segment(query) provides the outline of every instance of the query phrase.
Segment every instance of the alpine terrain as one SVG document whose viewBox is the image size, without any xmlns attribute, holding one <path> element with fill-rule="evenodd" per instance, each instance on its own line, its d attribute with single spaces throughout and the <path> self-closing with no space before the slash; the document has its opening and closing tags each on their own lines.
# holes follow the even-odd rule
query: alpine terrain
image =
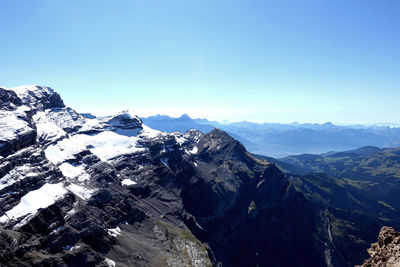
<svg viewBox="0 0 400 267">
<path fill-rule="evenodd" d="M 384 224 L 395 225 L 400 221 L 397 211 L 399 203 L 386 200 L 379 203 L 374 198 L 368 198 L 365 189 L 370 190 L 378 181 L 358 181 L 320 174 L 292 174 L 284 172 L 268 159 L 257 157 L 246 151 L 243 145 L 223 131 L 215 129 L 205 134 L 196 130 L 189 130 L 184 133 L 166 133 L 149 128 L 135 115 L 125 112 L 104 118 L 81 115 L 64 104 L 60 96 L 51 88 L 34 85 L 11 88 L 0 88 L 0 261 L 2 266 L 353 266 L 361 263 L 368 257 L 366 250 Z M 381 208 L 381 213 L 371 214 L 371 208 Z"/>
</svg>

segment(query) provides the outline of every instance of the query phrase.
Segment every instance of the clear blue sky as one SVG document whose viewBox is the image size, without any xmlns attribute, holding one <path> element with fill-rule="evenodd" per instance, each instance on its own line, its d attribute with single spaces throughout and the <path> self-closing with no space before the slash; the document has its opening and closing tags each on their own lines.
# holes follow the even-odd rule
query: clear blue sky
<svg viewBox="0 0 400 267">
<path fill-rule="evenodd" d="M 347 123 L 388 122 L 400 123 L 400 1 L 396 0 L 308 0 L 244 1 L 226 0 L 177 1 L 129 0 L 125 1 L 39 0 L 0 0 L 1 17 L 0 30 L 0 85 L 7 87 L 29 84 L 39 84 L 53 87 L 61 94 L 66 104 L 81 112 L 92 112 L 96 114 L 108 114 L 124 109 L 130 109 L 141 115 L 162 113 L 176 116 L 185 113 L 195 117 L 218 119 L 278 122 L 343 122 Z"/>
</svg>

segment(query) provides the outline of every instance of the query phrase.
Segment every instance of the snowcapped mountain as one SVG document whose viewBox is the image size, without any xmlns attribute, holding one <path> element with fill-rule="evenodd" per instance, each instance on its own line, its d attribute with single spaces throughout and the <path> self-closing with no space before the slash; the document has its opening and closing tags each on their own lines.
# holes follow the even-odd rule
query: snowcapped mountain
<svg viewBox="0 0 400 267">
<path fill-rule="evenodd" d="M 290 175 L 282 173 L 274 164 L 257 158 L 247 152 L 243 145 L 221 130 L 216 129 L 206 134 L 193 130 L 182 133 L 166 133 L 149 128 L 134 114 L 123 112 L 104 118 L 81 115 L 64 104 L 60 96 L 51 88 L 34 85 L 0 89 L 0 264 L 6 266 L 285 266 L 349 266 L 359 262 L 368 243 L 361 234 L 346 244 L 331 223 L 329 215 L 332 208 L 309 200 L 290 182 Z M 335 219 L 349 220 L 354 212 L 343 210 L 335 214 Z M 352 244 L 355 252 L 350 255 L 344 253 Z M 375 225 L 368 225 L 370 234 L 376 229 Z M 296 183 L 301 185 L 302 177 L 296 177 Z M 343 230 L 350 226 L 343 224 Z"/>
<path fill-rule="evenodd" d="M 23 101 L 8 101 L 6 110 L 2 110 L 0 123 L 2 130 L 1 139 L 2 157 L 14 152 L 27 153 L 41 157 L 45 164 L 57 167 L 61 172 L 65 179 L 58 185 L 59 189 L 51 198 L 55 200 L 60 198 L 69 191 L 86 200 L 97 190 L 87 171 L 92 165 L 81 161 L 76 157 L 81 153 L 90 153 L 97 161 L 110 162 L 117 157 L 124 155 L 146 154 L 146 140 L 165 135 L 161 132 L 153 130 L 145 126 L 137 116 L 124 112 L 115 115 L 104 119 L 88 119 L 81 116 L 72 109 L 65 107 L 59 95 L 49 88 L 37 86 L 16 87 L 8 91 L 1 89 L 3 94 L 8 93 L 10 99 L 16 96 Z M 0 188 L 6 187 L 35 174 L 38 170 L 29 168 L 23 164 L 20 169 L 12 176 L 4 176 Z M 26 214 L 17 213 L 18 217 L 14 216 L 14 210 L 10 210 L 0 218 L 0 222 L 9 219 L 17 219 L 36 210 L 24 209 Z M 46 190 L 36 192 L 38 198 L 47 196 Z M 40 208 L 46 207 L 55 202 L 50 200 L 46 205 L 40 206 Z M 183 139 L 183 135 L 171 135 L 174 137 Z M 35 145 L 32 147 L 26 147 L 29 145 Z M 25 150 L 20 150 L 26 146 Z"/>
</svg>

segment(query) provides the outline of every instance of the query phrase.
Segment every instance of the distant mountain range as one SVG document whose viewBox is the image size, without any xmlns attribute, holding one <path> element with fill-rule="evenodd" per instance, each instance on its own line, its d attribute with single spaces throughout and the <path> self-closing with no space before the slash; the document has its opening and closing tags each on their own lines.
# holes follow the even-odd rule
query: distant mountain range
<svg viewBox="0 0 400 267">
<path fill-rule="evenodd" d="M 166 115 L 158 115 L 145 118 L 142 118 L 143 122 L 151 127 L 157 126 L 153 128 L 156 129 L 167 132 L 179 132 L 183 133 L 190 129 L 196 129 L 204 133 L 208 133 L 217 127 L 215 126 L 216 121 L 213 126 L 211 121 L 206 120 L 198 119 L 200 120 L 195 120 L 191 118 L 186 114 L 185 114 L 178 118 L 170 117 Z"/>
<path fill-rule="evenodd" d="M 218 128 L 225 131 L 245 145 L 248 150 L 253 153 L 275 157 L 283 157 L 291 155 L 306 153 L 315 154 L 325 153 L 331 151 L 341 151 L 355 149 L 365 146 L 390 147 L 395 147 L 400 146 L 400 128 L 393 127 L 372 125 L 368 126 L 358 125 L 338 126 L 329 122 L 322 124 L 307 123 L 303 124 L 297 123 L 286 124 L 270 123 L 254 123 L 245 121 L 241 122 L 227 123 L 222 123 L 205 119 L 193 119 L 185 114 L 178 118 L 173 118 L 166 115 L 159 115 L 143 118 L 144 123 L 155 129 L 168 132 L 185 132 L 190 129 L 196 129 L 206 133 L 210 132 L 213 128 Z"/>
</svg>

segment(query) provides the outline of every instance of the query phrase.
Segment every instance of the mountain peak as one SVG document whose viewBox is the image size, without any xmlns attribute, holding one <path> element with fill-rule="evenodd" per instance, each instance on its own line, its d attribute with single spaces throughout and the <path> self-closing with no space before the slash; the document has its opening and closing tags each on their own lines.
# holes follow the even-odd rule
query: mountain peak
<svg viewBox="0 0 400 267">
<path fill-rule="evenodd" d="M 188 120 L 192 120 L 190 116 L 187 114 L 186 113 L 182 114 L 179 118 L 180 119 Z"/>
<path fill-rule="evenodd" d="M 142 121 L 138 116 L 134 115 L 131 111 L 128 110 L 124 110 L 111 117 L 108 121 L 112 126 L 117 127 L 123 129 L 141 129 L 142 127 Z"/>
<path fill-rule="evenodd" d="M 37 85 L 27 85 L 10 88 L 8 90 L 15 92 L 17 96 L 21 99 L 23 105 L 27 106 L 33 110 L 41 110 L 49 108 L 61 108 L 65 106 L 59 94 L 49 87 Z"/>
<path fill-rule="evenodd" d="M 42 94 L 46 93 L 51 94 L 55 93 L 54 89 L 51 88 L 46 86 L 43 86 L 36 84 L 32 85 L 24 85 L 10 88 L 10 90 L 11 90 L 17 93 L 17 95 L 21 96 L 22 97 L 28 94 L 32 94 L 36 95 L 38 94 Z"/>
</svg>

